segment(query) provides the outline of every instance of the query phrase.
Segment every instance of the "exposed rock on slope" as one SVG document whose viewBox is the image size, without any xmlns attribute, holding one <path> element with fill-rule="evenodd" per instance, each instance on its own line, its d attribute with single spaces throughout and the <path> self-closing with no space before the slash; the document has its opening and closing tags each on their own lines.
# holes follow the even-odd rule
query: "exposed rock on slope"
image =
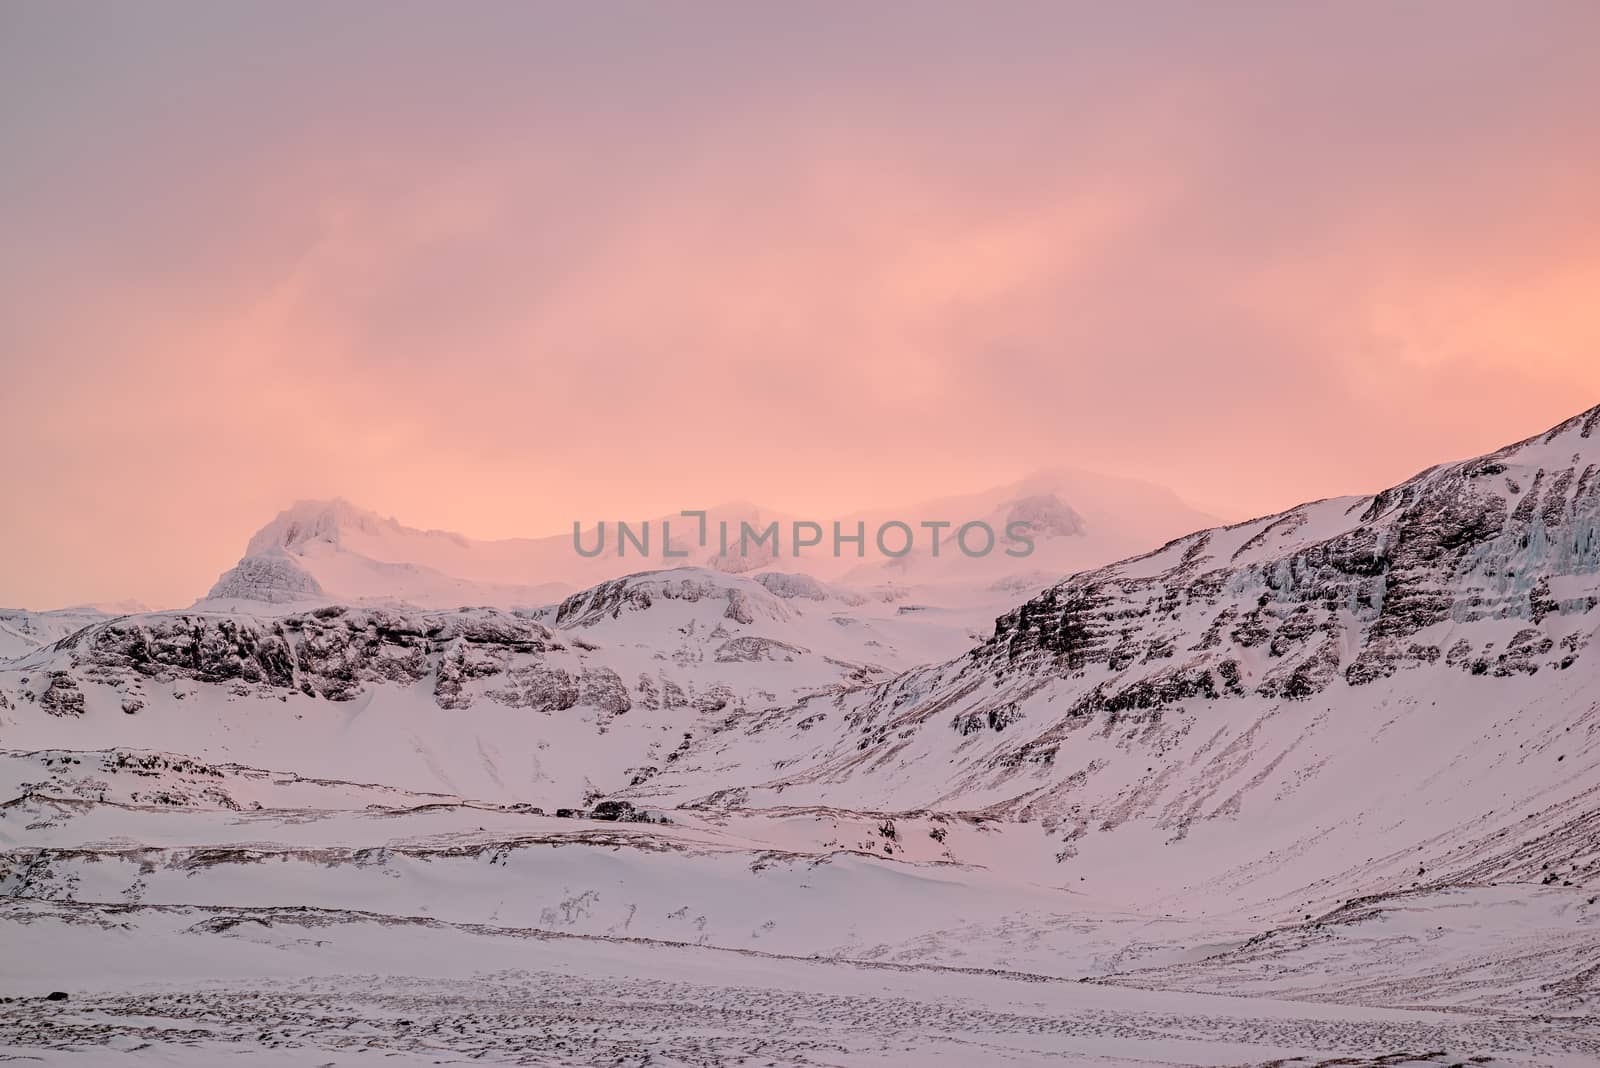
<svg viewBox="0 0 1600 1068">
<path fill-rule="evenodd" d="M 33 659 L 50 674 L 37 701 L 55 715 L 83 713 L 78 680 L 107 684 L 139 697 L 146 682 L 168 684 L 181 681 L 230 686 L 239 694 L 290 690 L 338 702 L 352 700 L 379 684 L 412 687 L 425 682 L 439 708 L 463 708 L 480 699 L 519 708 L 558 710 L 581 704 L 615 713 L 627 712 L 635 699 L 686 707 L 698 703 L 693 694 L 719 692 L 715 707 L 728 705 L 734 689 L 702 680 L 694 664 L 806 659 L 814 665 L 801 690 L 820 688 L 860 669 L 777 637 L 796 616 L 787 604 L 753 582 L 694 569 L 644 574 L 610 581 L 568 599 L 553 615 L 554 628 L 575 632 L 571 644 L 534 616 L 488 609 L 424 612 L 333 605 L 273 616 L 201 611 L 133 615 L 84 628 Z M 675 670 L 663 668 L 634 685 L 622 679 L 621 668 L 632 678 L 669 649 L 669 636 L 678 643 Z M 611 639 L 652 638 L 650 651 L 642 658 L 615 648 Z M 604 648 L 577 635 L 605 630 Z M 649 614 L 638 625 L 623 626 L 623 614 Z M 772 628 L 772 637 L 748 631 L 752 623 Z M 660 614 L 674 603 L 683 609 L 668 620 Z"/>
<path fill-rule="evenodd" d="M 437 783 L 478 782 L 483 796 L 506 796 L 504 750 L 528 756 L 526 775 L 592 792 L 708 809 L 816 804 L 860 811 L 962 811 L 1041 825 L 1055 857 L 1085 877 L 1116 869 L 1176 901 L 1197 887 L 1289 908 L 1326 903 L 1329 895 L 1402 889 L 1444 877 L 1522 871 L 1531 856 L 1582 883 L 1594 860 L 1587 837 L 1556 849 L 1560 827 L 1584 826 L 1600 776 L 1600 666 L 1591 646 L 1600 615 L 1600 408 L 1489 456 L 1435 468 L 1376 496 L 1320 501 L 1269 517 L 1189 535 L 1143 556 L 1071 577 L 1000 617 L 990 638 L 956 659 L 891 675 L 908 664 L 897 614 L 846 613 L 831 587 L 791 576 L 752 579 L 695 568 L 624 576 L 535 612 L 425 612 L 339 607 L 283 614 L 165 613 L 102 623 L 0 672 L 12 722 L 41 707 L 30 747 L 55 746 L 80 720 L 107 729 L 102 710 L 136 710 L 138 728 L 200 685 L 223 686 L 227 695 L 357 702 L 365 725 L 447 709 L 465 726 L 459 739 L 424 718 L 407 719 L 407 744 Z M 445 743 L 456 747 L 449 777 L 431 765 Z M 499 716 L 568 711 L 550 723 Z M 342 740 L 338 723 L 314 728 Z"/>
<path fill-rule="evenodd" d="M 233 568 L 222 574 L 207 595 L 208 599 L 233 599 L 278 604 L 324 599 L 325 592 L 315 578 L 281 548 L 276 547 L 256 555 L 247 555 Z"/>
<path fill-rule="evenodd" d="M 808 695 L 842 692 L 922 660 L 929 627 L 903 626 L 884 605 L 881 619 L 839 616 L 846 603 L 818 585 L 823 598 L 775 596 L 764 583 L 703 568 L 626 575 L 574 596 L 560 606 L 517 613 L 485 608 L 445 611 L 334 605 L 223 610 L 220 606 L 100 620 L 0 670 L 0 741 L 15 739 L 20 719 L 30 747 L 120 744 L 178 749 L 214 743 L 228 753 L 306 767 L 293 738 L 327 734 L 313 767 L 326 775 L 346 774 L 336 756 L 371 730 L 382 747 L 351 755 L 363 766 L 399 746 L 422 764 L 408 785 L 456 792 L 472 783 L 481 796 L 507 796 L 506 764 L 544 784 L 537 796 L 559 804 L 644 781 L 673 764 L 693 738 L 715 731 L 728 716 L 785 707 Z M 447 773 L 437 755 L 443 748 L 467 764 Z M 84 719 L 77 732 L 44 723 Z M 359 733 L 338 728 L 344 720 L 359 720 Z M 458 736 L 444 725 L 457 721 L 465 725 Z M 339 714 L 326 704 L 353 706 Z M 785 591 L 811 587 L 777 583 Z"/>
<path fill-rule="evenodd" d="M 206 683 L 235 683 L 269 689 L 292 689 L 337 701 L 350 700 L 374 682 L 412 684 L 438 672 L 434 694 L 446 707 L 464 677 L 485 678 L 512 669 L 514 656 L 537 657 L 554 645 L 550 631 L 540 623 L 489 609 L 412 615 L 332 606 L 305 613 L 263 618 L 217 613 L 167 613 L 128 617 L 85 629 L 55 646 L 75 670 L 89 679 L 117 684 L 142 679 L 164 682 L 185 679 Z"/>
<path fill-rule="evenodd" d="M 1329 870 L 1372 860 L 1374 885 L 1391 888 L 1405 871 L 1404 848 L 1463 850 L 1479 835 L 1506 833 L 1501 852 L 1547 830 L 1542 814 L 1564 808 L 1600 777 L 1600 665 L 1592 648 L 1600 612 L 1600 412 L 1598 408 L 1489 456 L 1433 468 L 1377 496 L 1319 501 L 1277 515 L 1182 537 L 1148 555 L 1073 576 L 999 618 L 992 637 L 962 658 L 756 720 L 695 746 L 667 776 L 640 791 L 706 805 L 824 804 L 885 810 L 956 807 L 1046 823 L 1060 836 L 1062 860 L 1083 854 L 1098 835 L 1134 833 L 1172 844 L 1196 834 L 1227 846 L 1181 863 L 1241 865 L 1213 876 L 1261 886 L 1266 868 L 1247 876 L 1246 858 L 1304 853 L 1310 835 Z M 1409 827 L 1389 822 L 1373 837 L 1386 805 L 1411 814 Z M 1451 837 L 1420 847 L 1434 830 Z"/>
<path fill-rule="evenodd" d="M 691 603 L 707 600 L 724 602 L 726 607 L 721 616 L 736 623 L 753 623 L 758 611 L 764 618 L 781 621 L 791 618 L 791 613 L 763 588 L 744 583 L 731 583 L 720 577 L 693 568 L 638 574 L 612 580 L 567 598 L 558 608 L 554 618 L 557 627 L 588 627 L 607 618 L 617 620 L 623 613 L 648 610 L 658 599 Z"/>
<path fill-rule="evenodd" d="M 998 620 L 995 635 L 973 658 L 1052 674 L 1104 668 L 1075 711 L 1151 708 L 1187 696 L 1259 696 L 1305 699 L 1328 688 L 1337 678 L 1357 686 L 1411 667 L 1440 663 L 1482 675 L 1570 668 L 1588 639 L 1580 620 L 1600 602 L 1600 439 L 1593 436 L 1600 407 L 1538 436 L 1482 458 L 1432 469 L 1374 497 L 1316 502 L 1276 516 L 1184 537 L 1146 557 L 1076 576 Z M 1498 643 L 1469 625 L 1486 619 L 1521 622 L 1510 642 Z"/>
</svg>

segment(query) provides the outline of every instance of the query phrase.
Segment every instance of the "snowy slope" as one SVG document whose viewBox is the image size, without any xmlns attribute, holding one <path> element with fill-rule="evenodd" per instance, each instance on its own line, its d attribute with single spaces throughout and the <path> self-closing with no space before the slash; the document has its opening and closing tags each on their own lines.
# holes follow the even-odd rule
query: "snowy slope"
<svg viewBox="0 0 1600 1068">
<path fill-rule="evenodd" d="M 315 1065 L 486 1063 L 533 1065 L 788 1066 L 1077 1066 L 1188 1068 L 1270 1064 L 1354 1068 L 1440 1068 L 1461 1064 L 1569 1068 L 1592 1065 L 1600 1052 L 1592 1019 L 1379 1008 L 1103 986 L 1010 973 L 898 966 L 702 948 L 612 936 L 568 936 L 489 923 L 455 924 L 423 917 L 302 909 L 77 905 L 26 898 L 0 906 L 0 929 L 13 953 L 15 989 L 71 993 L 61 1002 L 35 997 L 0 1005 L 0 1049 L 44 1064 Z"/>
<path fill-rule="evenodd" d="M 1409 891 L 1354 900 L 1324 915 L 1260 935 L 1237 947 L 1204 959 L 1138 969 L 1104 978 L 1104 982 L 1154 989 L 1189 990 L 1378 1006 L 1428 1006 L 1470 1011 L 1515 1009 L 1558 1016 L 1592 1016 L 1600 1006 L 1600 983 L 1593 966 L 1600 957 L 1600 903 L 1592 890 L 1514 883 Z"/>
<path fill-rule="evenodd" d="M 125 607 L 131 612 L 147 611 L 144 606 L 82 606 L 48 611 L 32 611 L 17 609 L 0 609 L 0 661 L 16 658 L 50 644 L 84 627 L 113 615 L 128 614 L 115 608 Z"/>
</svg>

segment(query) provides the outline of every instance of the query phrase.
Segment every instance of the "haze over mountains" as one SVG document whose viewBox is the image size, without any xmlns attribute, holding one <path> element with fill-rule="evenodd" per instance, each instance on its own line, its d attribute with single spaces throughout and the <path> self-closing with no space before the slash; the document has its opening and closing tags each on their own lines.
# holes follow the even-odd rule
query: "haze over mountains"
<svg viewBox="0 0 1600 1068">
<path fill-rule="evenodd" d="M 571 535 L 482 541 L 445 531 L 413 529 L 342 500 L 298 502 L 267 524 L 251 539 L 238 565 L 220 577 L 206 597 L 214 601 L 407 603 L 422 607 L 452 607 L 466 603 L 520 608 L 546 603 L 604 579 L 653 567 L 696 565 L 736 573 L 778 568 L 867 585 L 957 581 L 969 586 L 1038 573 L 1047 581 L 1083 567 L 1106 562 L 1214 522 L 1214 518 L 1190 508 L 1169 491 L 1137 481 L 1057 469 L 981 493 L 841 516 L 794 516 L 742 502 L 706 509 L 704 545 L 698 517 L 581 516 L 580 554 Z M 1002 537 L 1008 522 L 1029 521 L 1037 536 L 1033 553 L 1021 561 L 998 550 L 980 559 L 964 556 L 955 544 L 958 526 L 981 520 Z M 883 555 L 874 535 L 881 523 L 905 522 L 916 535 L 910 554 L 893 558 Z M 795 521 L 817 523 L 823 544 L 796 551 L 791 536 Z M 844 544 L 836 556 L 831 536 L 834 522 L 846 533 L 867 530 L 863 544 Z M 932 534 L 918 527 L 925 520 L 952 524 L 938 532 L 941 553 L 935 558 Z M 772 523 L 778 524 L 777 551 L 755 540 Z M 617 526 L 621 520 L 636 539 L 649 530 L 644 553 L 635 541 L 622 542 Z M 666 557 L 664 535 L 670 530 L 676 557 Z M 753 532 L 748 543 L 739 542 L 744 524 Z M 898 553 L 897 536 L 886 545 Z"/>
<path fill-rule="evenodd" d="M 1060 474 L 932 507 L 950 518 L 1040 521 L 1039 558 L 926 556 L 824 567 L 692 557 L 682 567 L 641 571 L 625 559 L 574 560 L 570 538 L 488 543 L 406 528 L 342 503 L 295 505 L 253 538 L 241 563 L 193 608 L 64 622 L 0 665 L 0 921 L 27 983 L 73 990 L 66 1005 L 0 1016 L 0 1041 L 65 1059 L 110 1039 L 196 1059 L 245 1048 L 260 1055 L 439 1052 L 535 1063 L 969 1063 L 1258 1064 L 1593 1064 L 1600 1055 L 1600 612 L 1600 406 L 1490 455 L 1439 465 L 1379 494 L 1319 501 L 1244 523 L 1195 529 L 1181 504 L 1149 488 L 1082 483 Z M 571 593 L 524 584 L 548 559 L 594 579 Z M 472 990 L 451 1003 L 439 991 L 466 978 Z M 151 953 L 174 962 L 152 980 Z M 178 1019 L 181 1039 L 148 1020 Z"/>
</svg>

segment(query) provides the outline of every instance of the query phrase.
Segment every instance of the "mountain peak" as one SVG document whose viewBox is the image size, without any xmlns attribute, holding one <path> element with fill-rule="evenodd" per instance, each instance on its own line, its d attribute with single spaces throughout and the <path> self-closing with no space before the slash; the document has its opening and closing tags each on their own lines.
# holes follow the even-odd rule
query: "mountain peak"
<svg viewBox="0 0 1600 1068">
<path fill-rule="evenodd" d="M 468 539 L 453 532 L 405 527 L 397 520 L 360 507 L 340 496 L 329 499 L 301 499 L 280 513 L 251 538 L 246 555 L 259 555 L 276 547 L 295 552 L 309 542 L 320 541 L 337 546 L 351 533 L 379 536 L 423 537 L 448 539 L 464 545 Z"/>
<path fill-rule="evenodd" d="M 1600 405 L 1596 405 L 1565 420 L 1545 432 L 1507 446 L 1494 455 L 1498 456 L 1520 451 L 1532 445 L 1548 445 L 1560 442 L 1571 442 L 1575 448 L 1578 441 L 1589 441 L 1596 452 L 1600 454 Z"/>
</svg>

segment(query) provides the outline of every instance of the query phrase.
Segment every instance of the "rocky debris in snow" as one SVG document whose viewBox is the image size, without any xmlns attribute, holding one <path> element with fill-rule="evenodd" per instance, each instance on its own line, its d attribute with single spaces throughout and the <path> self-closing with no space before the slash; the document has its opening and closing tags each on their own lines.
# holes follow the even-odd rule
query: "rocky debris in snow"
<svg viewBox="0 0 1600 1068">
<path fill-rule="evenodd" d="M 76 681 L 65 671 L 55 671 L 50 674 L 48 684 L 38 698 L 38 703 L 41 708 L 53 716 L 82 716 L 85 710 L 84 697 Z"/>
<path fill-rule="evenodd" d="M 730 638 L 715 650 L 714 659 L 720 662 L 752 662 L 776 660 L 793 660 L 807 651 L 788 643 L 773 639 L 750 635 Z"/>
</svg>

